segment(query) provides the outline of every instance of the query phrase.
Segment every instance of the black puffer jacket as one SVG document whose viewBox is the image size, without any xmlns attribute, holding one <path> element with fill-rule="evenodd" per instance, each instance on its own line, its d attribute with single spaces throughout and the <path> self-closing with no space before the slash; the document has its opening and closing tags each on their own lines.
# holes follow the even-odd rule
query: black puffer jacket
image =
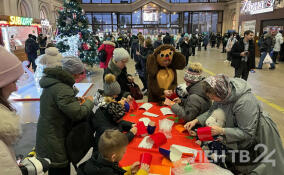
<svg viewBox="0 0 284 175">
<path fill-rule="evenodd" d="M 190 39 L 187 44 L 185 41 L 182 42 L 180 46 L 181 48 L 181 53 L 185 56 L 190 56 L 192 51 L 191 46 L 192 48 L 192 44 Z"/>
<path fill-rule="evenodd" d="M 242 56 L 239 55 L 241 54 L 239 53 L 244 52 L 245 48 L 243 39 L 242 37 L 239 41 L 234 44 L 231 50 L 232 58 L 231 66 L 235 67 L 233 68 L 238 68 L 241 64 Z M 253 41 L 249 41 L 249 46 L 248 53 L 249 51 L 248 59 L 247 64 L 248 62 L 248 68 L 250 69 L 254 69 L 255 67 L 255 49 Z"/>
<path fill-rule="evenodd" d="M 80 165 L 77 171 L 77 174 L 80 175 L 123 175 L 127 172 L 126 171 L 119 167 L 118 163 L 114 163 L 107 160 L 102 157 L 102 155 L 97 152 L 94 152 L 91 158 L 87 161 Z"/>
<path fill-rule="evenodd" d="M 211 102 L 206 95 L 202 87 L 202 81 L 200 81 L 188 87 L 187 88 L 188 95 L 187 98 L 183 99 L 182 100 L 181 104 L 176 104 L 172 106 L 172 111 L 177 115 L 182 118 L 187 122 L 194 120 L 196 117 L 202 114 L 208 110 L 211 106 Z"/>
<path fill-rule="evenodd" d="M 108 108 L 101 107 L 97 109 L 95 113 L 92 114 L 91 119 L 92 126 L 96 133 L 95 136 L 94 147 L 94 151 L 97 151 L 98 149 L 98 144 L 100 136 L 104 133 L 105 130 L 110 129 L 117 129 L 122 132 L 126 131 L 126 135 L 128 139 L 129 143 L 134 137 L 134 134 L 131 132 L 130 131 L 131 128 L 133 123 L 123 120 L 119 122 L 118 123 L 113 120 L 114 116 L 109 113 L 107 109 Z M 119 104 L 117 103 L 117 105 L 121 105 Z"/>
</svg>

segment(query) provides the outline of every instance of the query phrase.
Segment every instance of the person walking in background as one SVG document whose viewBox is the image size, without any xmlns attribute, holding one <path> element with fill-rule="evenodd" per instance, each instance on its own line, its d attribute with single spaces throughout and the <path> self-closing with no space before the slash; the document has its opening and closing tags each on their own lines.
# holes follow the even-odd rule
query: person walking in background
<svg viewBox="0 0 284 175">
<path fill-rule="evenodd" d="M 181 34 L 179 32 L 177 36 L 176 35 L 175 43 L 176 49 L 179 50 L 179 41 L 181 37 Z"/>
<path fill-rule="evenodd" d="M 190 39 L 192 50 L 192 56 L 195 56 L 195 50 L 198 43 L 198 38 L 197 40 L 196 34 L 193 34 L 191 39 Z"/>
<path fill-rule="evenodd" d="M 25 42 L 25 51 L 27 55 L 29 63 L 28 67 L 29 69 L 31 64 L 32 64 L 32 68 L 35 72 L 36 70 L 36 65 L 35 60 L 37 57 L 37 51 L 39 48 L 38 44 L 36 42 L 36 37 L 31 34 L 29 34 L 28 37 L 29 37 Z"/>
<path fill-rule="evenodd" d="M 159 34 L 157 39 L 154 43 L 154 49 L 155 49 L 161 45 L 163 44 L 162 37 L 162 36 L 163 35 Z"/>
<path fill-rule="evenodd" d="M 235 35 L 231 34 L 230 38 L 229 38 L 226 46 L 227 56 L 227 61 L 232 61 L 232 57 L 231 50 L 233 46 L 237 41 L 237 39 L 233 36 Z"/>
<path fill-rule="evenodd" d="M 146 69 L 147 57 L 153 53 L 154 51 L 154 50 L 151 39 L 146 39 L 144 43 L 144 47 L 141 49 L 140 54 L 138 51 L 137 54 L 139 57 L 139 69 L 137 69 L 137 71 L 142 82 L 144 87 L 143 86 L 142 92 L 146 92 L 148 88 L 147 83 L 147 74 Z"/>
<path fill-rule="evenodd" d="M 40 55 L 46 54 L 45 53 L 46 45 L 47 41 L 47 37 L 44 37 L 43 34 L 40 34 L 38 38 L 38 42 L 40 51 Z"/>
<path fill-rule="evenodd" d="M 261 54 L 258 66 L 256 69 L 262 69 L 264 59 L 268 53 L 271 57 L 271 53 L 273 49 L 273 39 L 271 34 L 270 33 L 266 33 L 264 36 L 260 46 L 260 52 Z M 275 65 L 274 62 L 270 64 L 270 68 L 268 69 L 275 69 Z"/>
<path fill-rule="evenodd" d="M 111 39 L 109 36 L 98 49 L 98 51 L 100 51 L 104 50 L 106 53 L 106 58 L 105 62 L 100 62 L 100 68 L 103 68 L 105 70 L 107 68 L 110 61 L 113 56 L 113 52 L 115 48 L 115 43 L 114 43 L 110 41 Z"/>
<path fill-rule="evenodd" d="M 275 39 L 275 44 L 273 50 L 273 54 L 272 59 L 274 63 L 274 64 L 278 64 L 277 62 L 277 58 L 281 49 L 281 44 L 283 44 L 283 37 L 282 35 L 283 31 L 280 31 L 276 34 Z"/>
<path fill-rule="evenodd" d="M 138 36 L 134 35 L 132 35 L 131 39 L 130 43 L 131 41 L 131 48 L 130 52 L 131 58 L 135 60 L 136 54 L 137 49 L 138 51 L 139 43 Z"/>
<path fill-rule="evenodd" d="M 189 36 L 187 32 L 184 36 L 184 38 L 183 43 L 182 41 L 180 48 L 181 46 L 181 52 L 186 58 L 186 66 L 188 65 L 189 57 L 192 53 L 191 48 L 192 50 L 192 46 L 189 38 Z"/>
<path fill-rule="evenodd" d="M 216 37 L 217 43 L 217 48 L 218 50 L 221 44 L 222 38 L 222 36 L 219 32 Z"/>
<path fill-rule="evenodd" d="M 222 42 L 223 48 L 221 53 L 226 53 L 226 47 L 228 42 L 229 36 L 229 34 L 227 33 L 223 35 L 225 36 L 222 38 Z"/>
<path fill-rule="evenodd" d="M 209 37 L 207 33 L 204 33 L 203 44 L 205 51 L 207 50 L 207 46 L 209 42 Z"/>
<path fill-rule="evenodd" d="M 279 61 L 284 61 L 284 42 L 281 44 L 280 51 L 280 57 Z M 282 32 L 282 38 L 283 36 L 283 30 Z M 284 38 L 282 39 L 284 40 Z"/>
<path fill-rule="evenodd" d="M 203 37 L 201 33 L 199 33 L 198 36 L 198 44 L 197 42 L 198 47 L 198 51 L 202 51 L 201 50 L 203 39 Z"/>
<path fill-rule="evenodd" d="M 217 37 L 216 37 L 215 33 L 212 33 L 210 39 L 211 44 L 211 48 L 215 48 L 216 42 Z"/>
<path fill-rule="evenodd" d="M 170 34 L 168 33 L 166 33 L 166 35 L 163 39 L 163 44 L 170 44 L 168 45 L 172 44 L 172 40 Z"/>
<path fill-rule="evenodd" d="M 231 64 L 235 69 L 235 77 L 244 79 L 245 80 L 249 79 L 248 78 L 249 72 L 250 70 L 255 68 L 255 49 L 253 41 L 254 34 L 252 31 L 248 30 L 244 32 L 244 38 L 241 39 L 233 45 L 232 50 L 231 48 L 232 60 Z"/>
</svg>

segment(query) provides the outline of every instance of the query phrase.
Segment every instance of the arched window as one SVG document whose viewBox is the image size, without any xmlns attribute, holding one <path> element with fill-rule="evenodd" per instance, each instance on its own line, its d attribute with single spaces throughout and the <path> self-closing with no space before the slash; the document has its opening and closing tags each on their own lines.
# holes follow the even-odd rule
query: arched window
<svg viewBox="0 0 284 175">
<path fill-rule="evenodd" d="M 42 5 L 40 12 L 40 19 L 48 19 L 47 11 L 45 7 L 43 6 Z"/>
<path fill-rule="evenodd" d="M 29 16 L 30 12 L 29 14 L 29 8 L 27 2 L 24 0 L 22 0 L 20 3 L 20 15 L 23 16 L 27 16 L 25 17 Z"/>
</svg>

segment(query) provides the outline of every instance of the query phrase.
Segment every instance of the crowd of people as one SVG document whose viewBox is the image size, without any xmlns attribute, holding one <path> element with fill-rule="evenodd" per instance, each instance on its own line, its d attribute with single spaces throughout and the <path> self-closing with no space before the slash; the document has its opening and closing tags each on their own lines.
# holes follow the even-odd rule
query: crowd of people
<svg viewBox="0 0 284 175">
<path fill-rule="evenodd" d="M 75 81 L 84 71 L 84 65 L 78 57 L 62 57 L 53 45 L 49 45 L 47 49 L 42 45 L 38 45 L 37 40 L 43 42 L 44 38 L 38 39 L 31 35 L 26 42 L 26 49 L 29 59 L 33 66 L 36 58 L 35 51 L 41 48 L 41 63 L 46 63 L 44 74 L 39 83 L 43 89 L 40 99 L 40 115 L 38 120 L 35 149 L 37 158 L 33 168 L 26 168 L 27 164 L 21 163 L 17 166 L 12 145 L 21 134 L 19 118 L 8 100 L 11 93 L 16 90 L 16 82 L 24 72 L 20 62 L 18 58 L 1 47 L 0 52 L 1 61 L 0 72 L 0 161 L 0 174 L 26 174 L 30 171 L 39 171 L 38 166 L 42 168 L 43 172 L 48 170 L 48 175 L 70 175 L 70 162 L 74 165 L 79 175 L 108 174 L 136 174 L 141 175 L 148 174 L 150 169 L 149 165 L 136 162 L 130 167 L 120 167 L 118 163 L 123 157 L 127 146 L 137 134 L 137 125 L 122 119 L 136 98 L 139 90 L 134 92 L 131 85 L 135 84 L 133 75 L 128 74 L 127 67 L 128 59 L 134 59 L 136 71 L 143 84 L 141 92 L 144 96 L 151 95 L 148 101 L 154 103 L 156 97 L 163 102 L 158 104 L 169 106 L 175 114 L 185 120 L 184 126 L 190 135 L 199 127 L 208 126 L 217 109 L 223 112 L 223 123 L 210 125 L 212 136 L 219 136 L 223 139 L 214 140 L 223 146 L 226 158 L 222 168 L 227 168 L 235 174 L 284 174 L 284 170 L 281 164 L 284 160 L 284 153 L 281 139 L 275 124 L 265 112 L 246 81 L 250 70 L 255 69 L 255 50 L 253 40 L 254 32 L 245 30 L 244 37 L 240 38 L 237 34 L 225 34 L 222 38 L 221 34 L 182 34 L 174 39 L 168 32 L 163 38 L 160 34 L 154 42 L 150 37 L 144 38 L 141 32 L 130 37 L 121 34 L 117 39 L 110 35 L 101 43 L 97 40 L 98 52 L 103 52 L 100 66 L 103 70 L 103 89 L 99 89 L 94 96 L 77 98 L 78 89 L 74 88 Z M 203 46 L 205 51 L 209 42 L 212 48 L 219 48 L 223 45 L 222 52 L 227 54 L 227 59 L 235 69 L 235 79 L 222 74 L 208 77 L 203 76 L 203 69 L 201 63 L 189 63 L 189 56 L 196 56 L 196 46 L 199 52 Z M 272 67 L 276 64 L 276 58 L 281 50 L 283 40 L 280 36 L 281 32 L 272 34 L 272 36 L 266 35 L 259 41 L 261 50 L 261 61 L 265 54 L 272 53 L 273 60 Z M 268 154 L 272 153 L 270 159 L 275 160 L 276 165 L 256 158 L 263 153 L 255 148 L 260 144 L 264 144 Z M 76 165 L 92 146 L 93 152 L 91 158 L 78 167 Z M 177 85 L 177 79 L 176 70 L 184 70 L 184 84 Z M 240 159 L 242 150 L 249 151 L 250 161 L 243 163 Z M 94 106 L 99 107 L 93 112 Z M 155 83 L 156 87 L 149 87 Z M 217 116 L 216 123 L 220 122 Z M 220 165 L 219 158 L 216 164 Z M 80 150 L 74 145 L 79 145 Z M 231 150 L 237 150 L 237 154 Z M 49 164 L 49 168 L 44 167 Z M 176 97 L 172 98 L 175 93 Z"/>
</svg>

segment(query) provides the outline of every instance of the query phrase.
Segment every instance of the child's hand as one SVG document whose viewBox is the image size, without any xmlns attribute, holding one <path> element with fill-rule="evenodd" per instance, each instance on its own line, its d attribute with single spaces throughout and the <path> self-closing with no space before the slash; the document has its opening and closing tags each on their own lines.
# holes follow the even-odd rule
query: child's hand
<svg viewBox="0 0 284 175">
<path fill-rule="evenodd" d="M 141 168 L 139 169 L 145 170 L 148 174 L 150 170 L 150 166 L 147 164 L 143 164 L 145 163 L 141 164 Z"/>
<path fill-rule="evenodd" d="M 194 131 L 190 130 L 189 133 L 190 135 L 195 137 L 196 135 L 197 137 L 197 133 Z"/>
<path fill-rule="evenodd" d="M 133 127 L 130 129 L 130 133 L 131 131 L 135 136 L 137 132 L 137 127 Z"/>
<path fill-rule="evenodd" d="M 129 102 L 133 100 L 133 97 L 130 95 L 128 95 L 127 98 L 127 102 Z"/>
<path fill-rule="evenodd" d="M 165 105 L 170 106 L 174 105 L 175 103 L 169 99 L 167 97 L 164 103 Z"/>
<path fill-rule="evenodd" d="M 175 98 L 173 101 L 176 103 L 181 103 L 181 99 L 179 98 Z"/>
<path fill-rule="evenodd" d="M 136 174 L 138 172 L 139 168 L 140 162 L 134 162 L 131 166 L 131 174 Z"/>
</svg>

